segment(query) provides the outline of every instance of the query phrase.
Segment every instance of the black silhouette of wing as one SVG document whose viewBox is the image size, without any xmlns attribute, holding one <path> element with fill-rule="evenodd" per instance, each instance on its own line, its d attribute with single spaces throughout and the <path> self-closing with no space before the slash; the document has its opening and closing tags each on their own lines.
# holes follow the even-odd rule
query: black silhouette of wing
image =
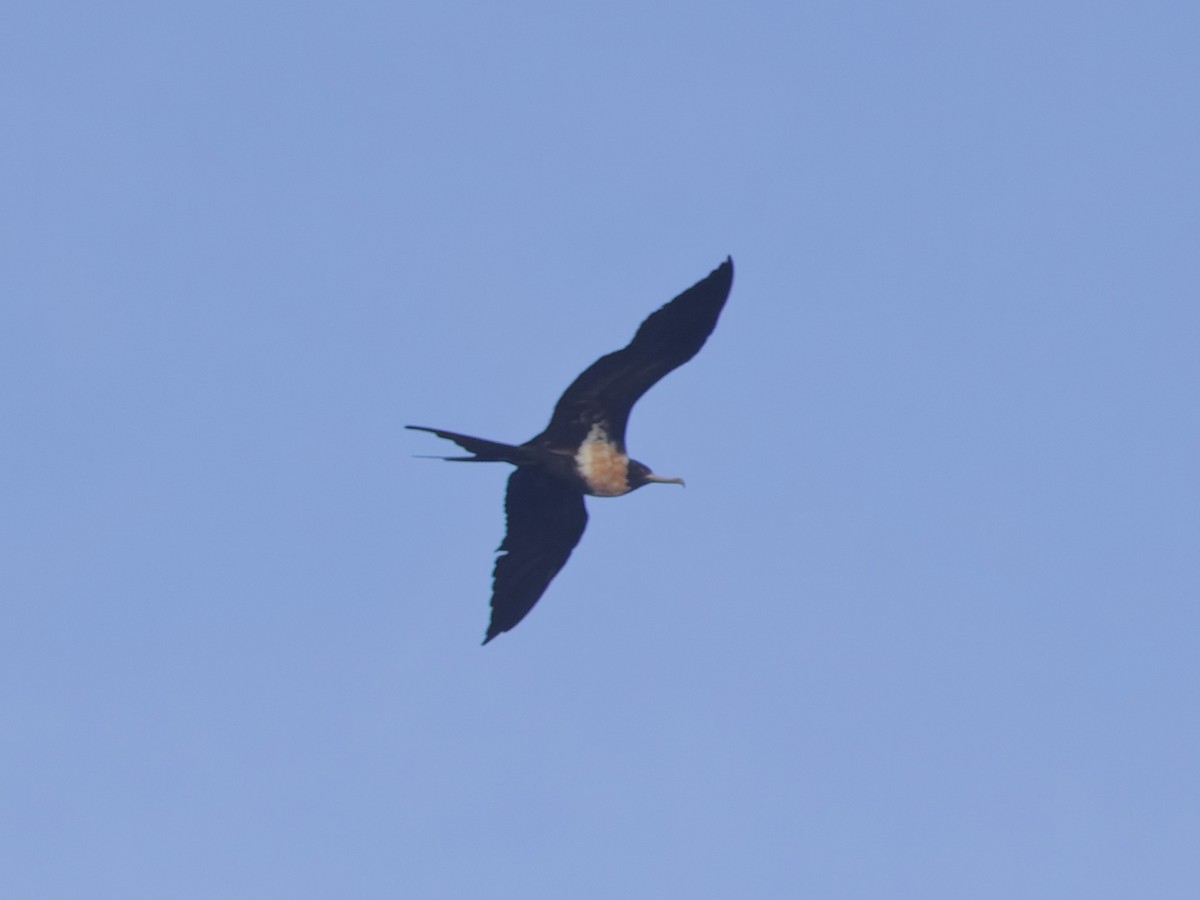
<svg viewBox="0 0 1200 900">
<path fill-rule="evenodd" d="M 624 453 L 624 435 L 630 411 L 639 398 L 663 377 L 695 356 L 714 329 L 732 286 L 733 266 L 731 257 L 706 277 L 649 316 L 626 347 L 602 357 L 578 376 L 559 399 L 547 428 L 529 443 L 551 448 L 577 450 L 595 423 L 602 424 L 609 438 Z"/>
<path fill-rule="evenodd" d="M 521 466 L 510 475 L 506 495 L 507 534 L 497 551 L 503 553 L 495 563 L 491 619 L 483 644 L 487 643 L 499 634 L 513 628 L 526 616 L 567 561 L 585 530 L 587 517 L 583 493 L 537 468 Z"/>
</svg>

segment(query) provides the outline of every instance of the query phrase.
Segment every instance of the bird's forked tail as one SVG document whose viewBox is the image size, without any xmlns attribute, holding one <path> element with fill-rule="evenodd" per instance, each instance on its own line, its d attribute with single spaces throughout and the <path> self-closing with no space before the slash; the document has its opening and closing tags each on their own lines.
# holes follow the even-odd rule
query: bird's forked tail
<svg viewBox="0 0 1200 900">
<path fill-rule="evenodd" d="M 437 457 L 447 461 L 507 462 L 516 465 L 530 462 L 528 451 L 521 447 L 428 427 L 408 425 L 407 428 L 433 433 L 437 436 L 451 441 L 474 455 L 457 457 Z"/>
</svg>

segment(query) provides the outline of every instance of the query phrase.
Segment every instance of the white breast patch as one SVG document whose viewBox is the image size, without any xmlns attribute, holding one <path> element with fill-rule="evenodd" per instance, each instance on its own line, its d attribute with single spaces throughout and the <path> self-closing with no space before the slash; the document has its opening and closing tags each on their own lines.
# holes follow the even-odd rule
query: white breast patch
<svg viewBox="0 0 1200 900">
<path fill-rule="evenodd" d="M 589 493 L 599 496 L 619 496 L 629 492 L 628 477 L 628 457 L 617 450 L 600 423 L 593 425 L 575 457 L 578 470 L 588 486 Z"/>
</svg>

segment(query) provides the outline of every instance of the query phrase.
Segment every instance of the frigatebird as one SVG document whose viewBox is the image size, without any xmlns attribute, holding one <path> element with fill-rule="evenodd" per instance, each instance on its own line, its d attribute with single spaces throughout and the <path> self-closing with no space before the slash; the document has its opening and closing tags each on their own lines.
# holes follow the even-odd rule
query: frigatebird
<svg viewBox="0 0 1200 900">
<path fill-rule="evenodd" d="M 709 275 L 647 317 L 627 346 L 600 358 L 574 380 L 559 399 L 545 431 L 521 445 L 512 445 L 423 426 L 405 426 L 450 440 L 473 455 L 438 458 L 456 462 L 506 462 L 518 467 L 509 477 L 505 502 L 507 529 L 494 567 L 490 622 L 483 644 L 514 627 L 527 615 L 568 560 L 587 524 L 584 496 L 618 497 L 650 483 L 684 484 L 683 479 L 662 477 L 626 454 L 625 431 L 630 411 L 640 397 L 663 377 L 695 356 L 713 331 L 732 286 L 733 265 L 730 257 Z"/>
</svg>

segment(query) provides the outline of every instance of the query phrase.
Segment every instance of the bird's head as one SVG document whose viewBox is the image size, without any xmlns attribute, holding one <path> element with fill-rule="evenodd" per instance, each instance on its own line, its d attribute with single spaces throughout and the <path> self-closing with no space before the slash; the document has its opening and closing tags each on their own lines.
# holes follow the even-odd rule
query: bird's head
<svg viewBox="0 0 1200 900">
<path fill-rule="evenodd" d="M 631 491 L 647 484 L 655 483 L 666 484 L 677 484 L 684 487 L 685 483 L 682 478 L 671 478 L 655 475 L 646 465 L 631 459 L 628 465 L 628 484 Z"/>
</svg>

